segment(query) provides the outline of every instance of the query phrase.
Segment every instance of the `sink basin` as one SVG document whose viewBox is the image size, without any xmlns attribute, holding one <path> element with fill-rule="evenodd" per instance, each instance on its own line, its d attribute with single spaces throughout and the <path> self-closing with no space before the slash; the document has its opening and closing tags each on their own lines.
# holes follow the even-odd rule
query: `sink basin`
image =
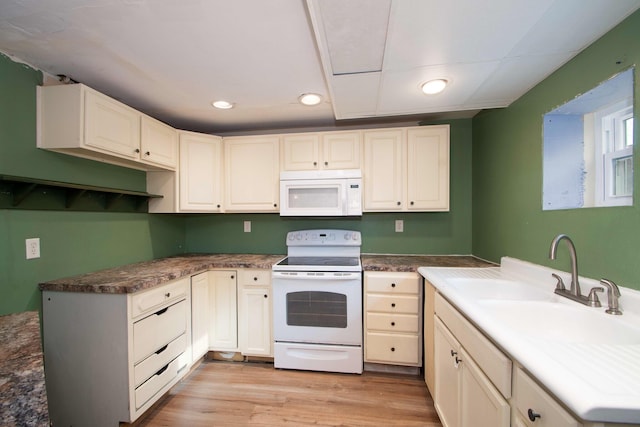
<svg viewBox="0 0 640 427">
<path fill-rule="evenodd" d="M 569 305 L 556 302 L 527 301 L 482 300 L 478 302 L 479 307 L 486 311 L 486 315 L 518 333 L 537 339 L 569 343 L 612 344 L 625 345 L 640 344 L 640 328 L 633 326 L 619 317 L 606 314 L 600 310 L 589 308 L 574 308 Z"/>
<path fill-rule="evenodd" d="M 525 283 L 513 280 L 503 279 L 473 278 L 452 278 L 448 280 L 449 287 L 461 292 L 475 300 L 482 300 L 486 299 L 497 300 L 509 300 L 540 301 L 551 301 L 556 299 L 555 295 L 552 290 L 541 289 Z"/>
</svg>

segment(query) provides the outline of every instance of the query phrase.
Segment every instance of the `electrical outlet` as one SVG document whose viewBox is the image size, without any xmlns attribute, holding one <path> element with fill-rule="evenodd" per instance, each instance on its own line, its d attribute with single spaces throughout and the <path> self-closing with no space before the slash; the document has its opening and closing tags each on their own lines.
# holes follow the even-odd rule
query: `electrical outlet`
<svg viewBox="0 0 640 427">
<path fill-rule="evenodd" d="M 400 233 L 404 231 L 404 227 L 403 220 L 395 220 L 395 232 L 400 232 Z"/>
<path fill-rule="evenodd" d="M 244 221 L 244 232 L 246 233 L 250 233 L 251 231 L 251 221 Z"/>
<path fill-rule="evenodd" d="M 25 240 L 26 246 L 26 259 L 31 259 L 40 258 L 40 239 L 38 238 L 30 238 Z"/>
</svg>

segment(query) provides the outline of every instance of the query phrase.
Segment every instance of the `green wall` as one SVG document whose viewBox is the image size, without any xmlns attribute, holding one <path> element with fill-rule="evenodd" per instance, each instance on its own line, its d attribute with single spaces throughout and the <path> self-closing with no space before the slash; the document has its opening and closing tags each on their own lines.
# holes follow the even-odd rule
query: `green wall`
<svg viewBox="0 0 640 427">
<path fill-rule="evenodd" d="M 250 215 L 232 214 L 191 215 L 186 218 L 186 243 L 188 252 L 249 253 L 265 253 L 282 254 L 286 253 L 285 236 L 288 231 L 309 228 L 330 228 L 358 230 L 362 232 L 362 252 L 367 253 L 417 254 L 471 254 L 471 119 L 448 121 L 451 126 L 450 142 L 451 164 L 450 212 L 414 213 L 365 213 L 361 218 L 347 219 L 324 219 L 282 218 L 276 214 L 256 214 Z M 394 231 L 396 218 L 404 220 L 404 233 L 398 233 Z M 252 233 L 243 233 L 243 223 L 246 219 L 252 221 Z"/>
<path fill-rule="evenodd" d="M 637 12 L 507 108 L 482 112 L 473 119 L 473 254 L 497 262 L 503 256 L 510 256 L 569 271 L 569 262 L 566 248 L 561 248 L 557 262 L 548 259 L 549 244 L 556 234 L 565 233 L 571 237 L 577 248 L 581 275 L 596 278 L 606 277 L 624 286 L 640 289 L 640 209 L 640 173 L 635 176 L 634 207 L 599 208 L 553 211 L 542 211 L 542 115 L 634 64 L 640 65 L 640 12 Z M 639 68 L 635 69 L 635 100 L 640 99 Z M 638 105 L 635 101 L 635 146 L 638 144 Z M 636 148 L 634 169 L 639 170 L 640 158 Z"/>
<path fill-rule="evenodd" d="M 0 315 L 20 311 L 38 309 L 40 305 L 40 293 L 37 287 L 39 282 L 100 269 L 184 252 L 184 221 L 183 217 L 127 213 L 33 211 L 0 209 Z M 146 186 L 145 173 L 36 149 L 36 86 L 42 82 L 42 74 L 26 65 L 16 63 L 0 53 L 0 174 L 38 178 L 139 191 L 144 191 Z M 39 237 L 41 241 L 41 259 L 25 260 L 25 238 Z"/>
</svg>

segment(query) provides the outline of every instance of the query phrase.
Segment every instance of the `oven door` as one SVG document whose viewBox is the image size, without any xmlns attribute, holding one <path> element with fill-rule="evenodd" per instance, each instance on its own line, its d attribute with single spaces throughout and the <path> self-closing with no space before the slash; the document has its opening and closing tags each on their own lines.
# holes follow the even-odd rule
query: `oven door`
<svg viewBox="0 0 640 427">
<path fill-rule="evenodd" d="M 319 344 L 362 345 L 362 297 L 361 272 L 274 272 L 272 273 L 273 297 L 273 316 L 274 338 L 276 342 L 310 343 Z"/>
</svg>

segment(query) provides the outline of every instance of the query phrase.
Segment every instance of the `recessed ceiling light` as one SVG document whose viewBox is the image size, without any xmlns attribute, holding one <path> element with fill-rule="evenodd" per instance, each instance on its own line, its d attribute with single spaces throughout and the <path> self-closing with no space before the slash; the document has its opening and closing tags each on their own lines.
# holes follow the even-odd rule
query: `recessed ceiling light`
<svg viewBox="0 0 640 427">
<path fill-rule="evenodd" d="M 434 79 L 421 84 L 421 89 L 425 94 L 430 95 L 436 94 L 442 92 L 449 82 L 445 79 Z"/>
<path fill-rule="evenodd" d="M 234 104 L 230 102 L 222 100 L 218 100 L 220 101 L 216 101 L 212 102 L 213 107 L 220 109 L 230 109 L 234 107 Z"/>
<path fill-rule="evenodd" d="M 321 103 L 323 99 L 321 95 L 313 93 L 306 93 L 301 95 L 300 95 L 298 99 L 301 104 L 308 106 L 313 106 L 317 105 Z"/>
</svg>

